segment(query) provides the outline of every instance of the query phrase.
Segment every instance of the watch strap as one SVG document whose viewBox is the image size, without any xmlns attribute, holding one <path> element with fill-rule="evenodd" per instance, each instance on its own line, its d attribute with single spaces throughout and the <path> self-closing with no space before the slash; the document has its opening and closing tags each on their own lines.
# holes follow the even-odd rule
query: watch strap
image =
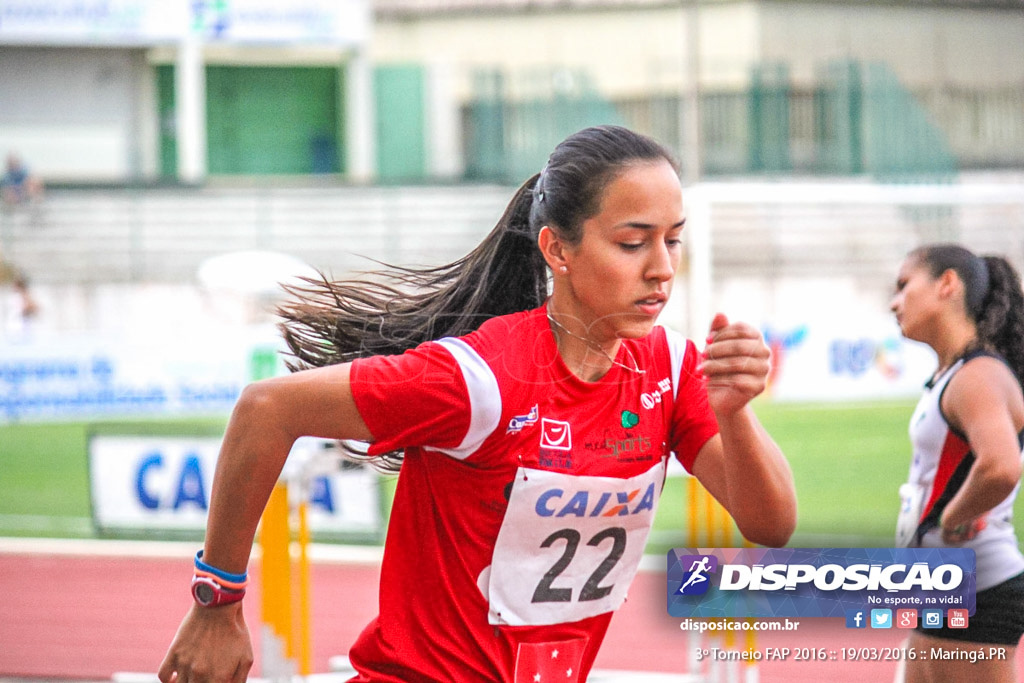
<svg viewBox="0 0 1024 683">
<path fill-rule="evenodd" d="M 229 604 L 240 601 L 245 595 L 245 588 L 230 588 L 223 586 L 214 578 L 197 574 L 193 578 L 191 585 L 191 591 L 193 598 L 197 604 L 203 607 L 215 607 Z"/>
</svg>

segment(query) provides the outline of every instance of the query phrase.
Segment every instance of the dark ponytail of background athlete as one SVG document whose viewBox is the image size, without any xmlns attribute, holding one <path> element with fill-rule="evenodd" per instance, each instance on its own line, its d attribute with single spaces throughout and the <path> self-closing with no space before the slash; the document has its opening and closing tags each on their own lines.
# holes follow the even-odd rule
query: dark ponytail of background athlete
<svg viewBox="0 0 1024 683">
<path fill-rule="evenodd" d="M 976 324 L 979 347 L 997 352 L 1003 356 L 1020 382 L 1024 386 L 1024 295 L 1018 273 L 1005 258 L 998 256 L 980 257 L 963 247 L 955 244 L 938 244 L 921 247 L 911 253 L 928 266 L 933 277 L 937 277 L 950 268 L 955 270 L 965 285 L 965 305 Z"/>
<path fill-rule="evenodd" d="M 579 244 L 583 220 L 597 214 L 603 190 L 622 168 L 634 163 L 666 159 L 678 170 L 678 166 L 667 149 L 648 138 L 621 127 L 601 126 L 582 130 L 563 141 L 551 155 L 543 171 L 527 180 L 516 192 L 496 226 L 472 252 L 451 264 L 430 268 L 386 266 L 358 280 L 332 281 L 325 277 L 287 289 L 294 300 L 280 307 L 282 333 L 292 355 L 287 364 L 293 370 L 346 362 L 362 357 L 400 353 L 427 341 L 470 333 L 488 318 L 537 308 L 548 295 L 548 270 L 536 242 L 540 227 L 548 225 L 569 244 Z"/>
</svg>

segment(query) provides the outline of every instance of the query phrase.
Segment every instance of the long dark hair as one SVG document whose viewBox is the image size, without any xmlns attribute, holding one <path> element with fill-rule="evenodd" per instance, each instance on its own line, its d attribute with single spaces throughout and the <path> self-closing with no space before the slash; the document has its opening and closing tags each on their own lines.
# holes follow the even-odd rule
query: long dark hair
<svg viewBox="0 0 1024 683">
<path fill-rule="evenodd" d="M 679 169 L 671 153 L 652 139 L 616 125 L 586 128 L 557 145 L 543 170 L 526 181 L 514 195 L 495 227 L 473 251 L 453 263 L 436 267 L 415 268 L 387 265 L 356 280 L 331 281 L 325 276 L 288 289 L 294 300 L 279 307 L 280 327 L 292 356 L 286 363 L 293 370 L 346 362 L 362 357 L 400 353 L 429 340 L 468 334 L 488 318 L 535 308 L 542 304 L 548 293 L 548 271 L 537 244 L 537 233 L 545 224 L 570 245 L 580 243 L 583 222 L 598 212 L 604 187 L 627 165 L 664 159 Z"/>
<path fill-rule="evenodd" d="M 910 253 L 929 268 L 932 277 L 938 277 L 947 270 L 953 269 L 965 285 L 965 307 L 976 325 L 979 347 L 999 353 L 1007 362 L 1020 382 L 1024 385 L 1024 296 L 1019 275 L 1011 264 L 1003 257 L 994 255 L 980 257 L 964 247 L 956 244 L 936 244 L 920 247 Z"/>
</svg>

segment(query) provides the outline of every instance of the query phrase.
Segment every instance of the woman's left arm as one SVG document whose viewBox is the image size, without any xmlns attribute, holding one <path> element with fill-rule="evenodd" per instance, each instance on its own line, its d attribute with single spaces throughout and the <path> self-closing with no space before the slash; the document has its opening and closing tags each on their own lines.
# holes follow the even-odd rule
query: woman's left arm
<svg viewBox="0 0 1024 683">
<path fill-rule="evenodd" d="M 1003 363 L 992 357 L 980 357 L 966 364 L 951 380 L 942 398 L 942 409 L 950 425 L 966 436 L 976 459 L 962 486 L 943 512 L 940 521 L 944 542 L 954 544 L 969 540 L 984 526 L 984 516 L 1012 492 L 1022 474 L 1021 451 L 1017 435 L 1024 420 L 1024 400 L 1015 377 Z"/>
<path fill-rule="evenodd" d="M 700 451 L 693 465 L 694 475 L 730 513 L 744 537 L 753 542 L 767 546 L 780 547 L 788 541 L 796 525 L 796 496 L 791 470 L 781 450 L 759 422 L 749 405 L 751 400 L 765 390 L 770 364 L 770 352 L 758 331 L 745 323 L 730 323 L 722 313 L 714 317 L 700 369 L 707 378 L 708 400 L 719 424 L 719 434 L 708 441 Z"/>
</svg>

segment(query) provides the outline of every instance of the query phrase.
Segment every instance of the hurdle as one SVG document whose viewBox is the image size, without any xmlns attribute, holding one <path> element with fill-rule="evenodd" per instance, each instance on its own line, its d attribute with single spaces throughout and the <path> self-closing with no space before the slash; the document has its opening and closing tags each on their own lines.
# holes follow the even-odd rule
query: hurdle
<svg viewBox="0 0 1024 683">
<path fill-rule="evenodd" d="M 738 541 L 743 547 L 752 547 L 750 543 L 741 537 L 728 512 L 692 475 L 684 473 L 687 519 L 685 538 L 686 547 L 695 548 L 736 547 Z M 691 655 L 689 666 L 689 673 L 710 683 L 758 683 L 759 679 L 758 663 L 755 659 L 738 660 L 732 659 L 707 662 L 704 667 Z M 744 630 L 742 639 L 738 638 L 736 631 L 723 629 L 718 633 L 708 632 L 702 633 L 689 631 L 691 653 L 720 640 L 721 650 L 754 652 L 757 647 L 756 631 L 749 628 Z M 754 619 L 746 618 L 741 621 L 752 624 Z M 723 618 L 716 620 L 724 624 L 728 619 Z"/>
<path fill-rule="evenodd" d="M 261 550 L 262 582 L 261 606 L 262 616 L 263 675 L 274 680 L 290 679 L 293 675 L 308 676 L 312 671 L 312 589 L 310 556 L 311 532 L 309 519 L 311 484 L 314 478 L 339 467 L 341 455 L 323 450 L 312 451 L 295 446 L 278 482 L 273 490 L 260 522 L 258 539 Z"/>
<path fill-rule="evenodd" d="M 297 509 L 298 531 L 293 538 L 289 483 L 283 480 L 275 485 L 261 519 L 258 536 L 261 570 L 261 615 L 262 675 L 270 680 L 284 680 L 296 675 L 308 676 L 311 672 L 311 656 L 310 579 L 308 549 L 309 535 L 305 500 L 300 502 Z M 293 545 L 297 546 L 297 556 L 293 556 Z"/>
</svg>

